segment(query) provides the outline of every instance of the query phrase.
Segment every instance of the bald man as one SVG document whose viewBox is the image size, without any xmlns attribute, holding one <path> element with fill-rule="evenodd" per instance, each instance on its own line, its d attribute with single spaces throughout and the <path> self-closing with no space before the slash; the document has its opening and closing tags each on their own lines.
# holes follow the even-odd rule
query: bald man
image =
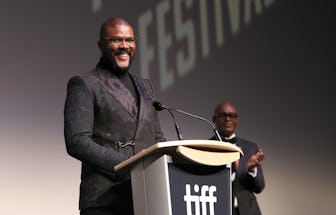
<svg viewBox="0 0 336 215">
<path fill-rule="evenodd" d="M 114 166 L 151 145 L 165 140 L 161 131 L 156 112 L 152 104 L 153 90 L 150 81 L 138 77 L 129 71 L 135 54 L 136 44 L 133 28 L 127 21 L 121 18 L 111 18 L 101 25 L 98 46 L 101 53 L 101 57 L 96 67 L 88 72 L 71 78 L 68 83 L 64 114 L 64 133 L 67 151 L 72 156 L 81 161 L 82 166 L 79 207 L 81 215 L 133 215 L 133 210 L 131 184 L 129 175 L 123 175 L 114 171 Z"/>
<path fill-rule="evenodd" d="M 264 152 L 254 143 L 237 136 L 236 129 L 238 122 L 238 114 L 236 109 L 232 103 L 228 102 L 223 102 L 216 106 L 213 117 L 213 121 L 223 141 L 230 142 L 241 148 L 244 154 L 242 158 L 233 164 L 233 174 L 232 176 L 233 180 L 232 184 L 233 196 L 233 215 L 261 215 L 261 211 L 257 202 L 255 194 L 263 191 L 265 184 L 263 173 L 261 166 L 262 161 L 264 158 Z M 215 136 L 210 139 L 216 139 Z"/>
</svg>

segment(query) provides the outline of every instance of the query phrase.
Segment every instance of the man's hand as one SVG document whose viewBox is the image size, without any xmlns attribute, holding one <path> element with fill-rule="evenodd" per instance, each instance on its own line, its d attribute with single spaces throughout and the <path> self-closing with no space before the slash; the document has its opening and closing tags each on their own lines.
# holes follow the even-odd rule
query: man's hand
<svg viewBox="0 0 336 215">
<path fill-rule="evenodd" d="M 261 164 L 263 159 L 265 158 L 263 157 L 265 157 L 263 152 L 260 148 L 257 152 L 258 153 L 253 154 L 249 159 L 247 163 L 247 167 L 250 172 L 252 172 L 254 168 L 255 167 Z"/>
<path fill-rule="evenodd" d="M 233 172 L 236 172 L 239 167 L 239 160 L 235 160 L 237 161 L 233 162 L 232 169 Z"/>
</svg>

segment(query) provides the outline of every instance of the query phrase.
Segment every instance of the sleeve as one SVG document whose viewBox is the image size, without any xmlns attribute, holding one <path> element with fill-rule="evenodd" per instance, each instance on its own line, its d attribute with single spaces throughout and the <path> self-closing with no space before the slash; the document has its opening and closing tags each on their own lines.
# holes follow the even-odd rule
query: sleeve
<svg viewBox="0 0 336 215">
<path fill-rule="evenodd" d="M 248 172 L 248 175 L 249 173 L 252 177 L 256 177 L 257 175 L 257 167 L 254 167 L 253 170 Z"/>
<path fill-rule="evenodd" d="M 251 155 L 257 152 L 258 148 L 256 144 L 252 143 L 247 143 L 252 146 L 252 147 L 247 150 L 248 151 L 244 151 L 244 153 L 246 157 L 244 157 L 237 172 L 239 180 L 239 184 L 240 183 L 245 187 L 252 192 L 257 193 L 261 193 L 265 186 L 265 182 L 263 173 L 262 168 L 260 165 L 256 167 L 256 175 L 251 175 L 248 170 L 247 167 L 247 161 Z"/>
<path fill-rule="evenodd" d="M 97 167 L 103 171 L 114 172 L 114 166 L 122 161 L 128 159 L 122 154 L 112 150 L 98 144 L 92 139 L 93 126 L 94 122 L 94 94 L 87 86 L 81 77 L 78 76 L 71 79 L 68 84 L 64 112 L 64 134 L 66 146 L 68 154 L 81 161 Z"/>
</svg>

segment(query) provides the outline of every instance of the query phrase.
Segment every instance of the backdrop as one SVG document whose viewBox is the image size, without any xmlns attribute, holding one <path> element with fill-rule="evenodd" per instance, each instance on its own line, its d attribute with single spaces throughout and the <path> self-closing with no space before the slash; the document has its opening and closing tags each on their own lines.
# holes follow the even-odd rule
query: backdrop
<svg viewBox="0 0 336 215">
<path fill-rule="evenodd" d="M 100 55 L 97 44 L 99 26 L 106 19 L 118 15 L 129 20 L 136 30 L 138 49 L 131 72 L 150 79 L 153 83 L 157 99 L 165 105 L 211 119 L 215 105 L 222 101 L 232 101 L 239 111 L 238 135 L 255 142 L 264 150 L 266 157 L 263 166 L 266 179 L 266 189 L 257 197 L 264 214 L 280 215 L 287 214 L 333 214 L 335 210 L 335 163 L 334 150 L 336 110 L 335 93 L 335 8 L 331 1 L 297 0 L 203 0 L 135 1 L 119 0 L 53 1 L 33 0 L 27 1 L 10 0 L 1 2 L 0 13 L 0 96 L 1 100 L 0 119 L 1 148 L 0 153 L 0 214 L 12 215 L 25 214 L 78 214 L 78 203 L 80 176 L 80 162 L 66 154 L 63 136 L 63 111 L 67 81 L 71 77 L 94 68 Z M 204 122 L 178 114 L 176 118 L 180 125 L 184 139 L 207 139 L 213 135 L 211 127 Z M 168 140 L 177 140 L 172 120 L 166 111 L 159 114 L 164 132 Z"/>
</svg>

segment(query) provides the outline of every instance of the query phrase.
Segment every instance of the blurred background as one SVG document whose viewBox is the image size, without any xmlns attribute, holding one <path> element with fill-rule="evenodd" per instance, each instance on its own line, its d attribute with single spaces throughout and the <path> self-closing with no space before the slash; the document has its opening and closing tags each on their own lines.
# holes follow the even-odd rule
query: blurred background
<svg viewBox="0 0 336 215">
<path fill-rule="evenodd" d="M 80 176 L 80 162 L 67 155 L 63 137 L 63 111 L 67 82 L 70 77 L 90 70 L 95 67 L 100 55 L 97 45 L 99 27 L 105 19 L 116 16 L 125 17 L 134 27 L 137 34 L 137 54 L 131 72 L 150 79 L 154 86 L 157 98 L 162 104 L 198 115 L 211 120 L 215 104 L 224 101 L 231 101 L 236 105 L 239 115 L 238 135 L 257 143 L 264 150 L 266 157 L 263 166 L 266 179 L 266 188 L 257 198 L 264 214 L 280 215 L 287 214 L 334 214 L 336 205 L 334 184 L 336 176 L 333 166 L 336 162 L 334 151 L 336 113 L 335 56 L 336 16 L 333 1 L 300 0 L 185 0 L 146 0 L 138 1 L 122 0 L 50 1 L 34 0 L 28 1 L 9 0 L 1 1 L 0 14 L 0 96 L 1 100 L 0 113 L 0 214 L 12 215 L 25 214 L 78 214 L 78 203 Z M 184 139 L 207 139 L 213 135 L 211 127 L 200 120 L 176 114 Z M 168 140 L 177 140 L 172 118 L 165 111 L 159 113 L 163 130 Z"/>
</svg>

